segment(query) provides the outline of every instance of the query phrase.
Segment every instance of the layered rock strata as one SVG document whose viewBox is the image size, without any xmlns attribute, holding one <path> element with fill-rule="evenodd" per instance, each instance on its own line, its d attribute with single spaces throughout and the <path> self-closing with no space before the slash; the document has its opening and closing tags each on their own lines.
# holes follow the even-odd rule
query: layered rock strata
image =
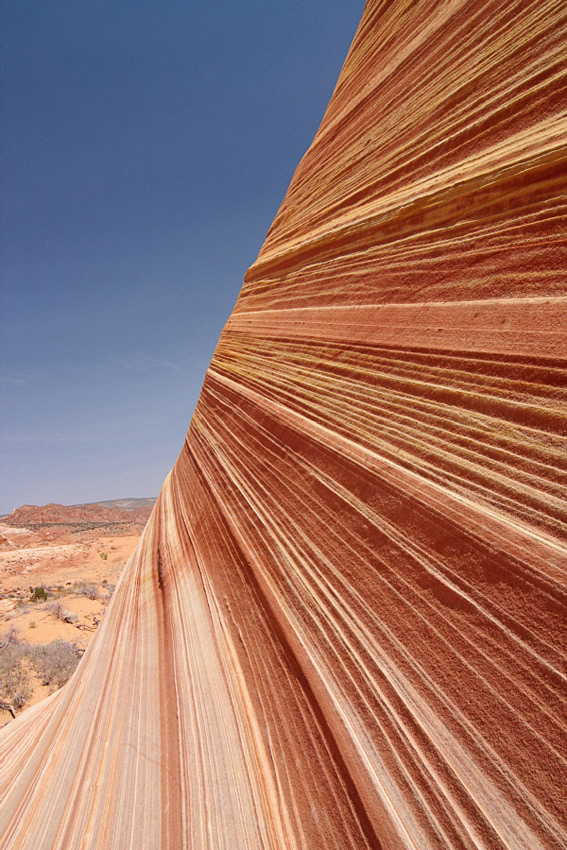
<svg viewBox="0 0 567 850">
<path fill-rule="evenodd" d="M 369 1 L 320 129 L 301 163 L 218 344 L 183 450 L 166 482 L 139 547 L 125 569 L 106 619 L 70 684 L 2 730 L 3 848 L 315 850 L 473 848 L 556 850 L 567 847 L 566 621 L 567 299 L 565 242 L 566 115 L 566 8 L 564 2 Z"/>
</svg>

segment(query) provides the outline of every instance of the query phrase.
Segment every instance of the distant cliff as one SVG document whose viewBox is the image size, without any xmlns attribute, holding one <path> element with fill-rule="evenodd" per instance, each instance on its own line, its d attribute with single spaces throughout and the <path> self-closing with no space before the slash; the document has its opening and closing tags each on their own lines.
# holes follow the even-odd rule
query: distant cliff
<svg viewBox="0 0 567 850">
<path fill-rule="evenodd" d="M 219 342 L 186 440 L 136 552 L 125 569 L 107 614 L 73 678 L 60 692 L 22 714 L 1 732 L 2 848 L 34 849 L 207 850 L 439 850 L 559 850 L 567 846 L 567 552 L 566 517 L 567 305 L 565 192 L 567 121 L 565 109 L 567 6 L 558 0 L 496 2 L 492 0 L 369 0 L 321 127 L 301 163 Z"/>
</svg>

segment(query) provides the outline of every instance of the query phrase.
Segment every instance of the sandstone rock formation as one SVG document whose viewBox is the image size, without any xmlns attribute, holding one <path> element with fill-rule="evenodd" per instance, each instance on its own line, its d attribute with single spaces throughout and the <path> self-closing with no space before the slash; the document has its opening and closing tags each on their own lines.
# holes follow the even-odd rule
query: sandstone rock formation
<svg viewBox="0 0 567 850">
<path fill-rule="evenodd" d="M 3 848 L 254 850 L 492 848 L 554 850 L 567 847 L 566 598 L 566 381 L 565 178 L 566 172 L 565 45 L 567 9 L 563 0 L 420 0 L 369 1 L 317 137 L 302 161 L 218 344 L 183 450 L 164 487 L 139 547 L 126 568 L 106 618 L 70 684 L 2 730 Z"/>
</svg>

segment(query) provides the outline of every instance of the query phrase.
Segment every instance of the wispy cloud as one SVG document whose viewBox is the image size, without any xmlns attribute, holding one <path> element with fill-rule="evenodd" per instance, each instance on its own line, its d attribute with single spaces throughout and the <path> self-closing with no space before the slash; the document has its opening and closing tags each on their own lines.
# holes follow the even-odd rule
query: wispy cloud
<svg viewBox="0 0 567 850">
<path fill-rule="evenodd" d="M 184 372 L 179 365 L 171 361 L 164 358 L 159 358 L 144 352 L 138 352 L 123 358 L 124 365 L 130 369 L 138 371 L 154 371 L 155 369 L 166 370 L 172 370 L 178 373 Z"/>
<path fill-rule="evenodd" d="M 24 378 L 13 375 L 5 374 L 0 376 L 0 385 L 9 386 L 27 386 L 27 382 Z"/>
</svg>

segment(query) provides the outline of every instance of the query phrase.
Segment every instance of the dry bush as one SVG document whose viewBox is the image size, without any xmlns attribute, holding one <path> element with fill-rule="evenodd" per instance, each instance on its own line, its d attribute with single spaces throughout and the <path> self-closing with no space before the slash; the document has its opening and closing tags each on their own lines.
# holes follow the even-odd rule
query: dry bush
<svg viewBox="0 0 567 850">
<path fill-rule="evenodd" d="M 46 605 L 46 610 L 57 618 L 66 623 L 74 625 L 80 620 L 79 615 L 76 613 L 64 608 L 60 602 L 54 602 Z"/>
<path fill-rule="evenodd" d="M 30 647 L 27 642 L 19 638 L 16 629 L 11 629 L 0 637 L 0 701 L 11 706 L 16 710 L 22 708 L 31 695 L 32 691 L 29 670 L 29 655 Z"/>
<path fill-rule="evenodd" d="M 86 597 L 92 600 L 95 600 L 99 598 L 99 591 L 98 587 L 94 584 L 85 582 L 77 582 L 74 586 L 73 590 L 75 594 Z"/>
<path fill-rule="evenodd" d="M 31 650 L 31 656 L 32 662 L 43 685 L 48 685 L 51 691 L 56 690 L 66 683 L 73 673 L 80 659 L 81 654 L 74 645 L 67 641 L 60 639 L 47 644 L 34 646 Z"/>
<path fill-rule="evenodd" d="M 62 619 L 63 607 L 60 602 L 53 602 L 49 603 L 45 606 L 45 610 L 54 615 L 57 619 Z"/>
<path fill-rule="evenodd" d="M 62 621 L 71 625 L 75 625 L 79 622 L 80 618 L 76 612 L 70 611 L 67 609 L 61 609 L 60 618 Z"/>
<path fill-rule="evenodd" d="M 0 701 L 1 707 L 12 712 L 21 709 L 32 695 L 32 675 L 34 670 L 43 685 L 49 686 L 51 693 L 66 683 L 76 668 L 82 654 L 74 645 L 64 640 L 56 640 L 49 644 L 32 646 L 26 641 L 18 637 L 17 629 L 11 629 L 0 637 Z"/>
</svg>

